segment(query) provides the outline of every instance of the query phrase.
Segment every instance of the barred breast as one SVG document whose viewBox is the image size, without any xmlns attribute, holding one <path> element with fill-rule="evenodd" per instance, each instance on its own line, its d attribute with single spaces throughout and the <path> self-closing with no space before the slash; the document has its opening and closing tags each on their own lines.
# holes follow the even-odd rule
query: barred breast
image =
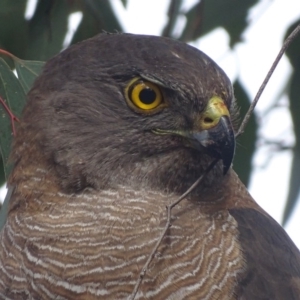
<svg viewBox="0 0 300 300">
<path fill-rule="evenodd" d="M 0 236 L 0 241 L 3 251 L 0 251 L 0 299 L 128 299 L 132 292 L 141 270 L 162 232 L 166 222 L 166 205 L 174 201 L 178 196 L 145 190 L 135 191 L 125 186 L 120 186 L 115 190 L 107 190 L 99 192 L 88 190 L 79 195 L 68 195 L 56 191 L 48 192 L 41 186 L 40 190 L 32 190 L 30 186 L 24 184 L 15 191 L 17 197 L 22 196 L 23 205 L 14 208 Z M 243 271 L 244 263 L 240 247 L 236 239 L 238 235 L 236 222 L 226 210 L 220 210 L 212 214 L 204 214 L 201 204 L 185 200 L 173 209 L 172 224 L 149 267 L 135 299 L 234 299 L 234 292 L 238 274 Z"/>
</svg>

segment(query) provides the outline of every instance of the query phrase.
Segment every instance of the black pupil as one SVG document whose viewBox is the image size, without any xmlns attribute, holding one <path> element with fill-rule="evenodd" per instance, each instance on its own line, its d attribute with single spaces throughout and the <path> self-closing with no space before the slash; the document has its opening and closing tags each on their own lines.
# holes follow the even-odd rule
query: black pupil
<svg viewBox="0 0 300 300">
<path fill-rule="evenodd" d="M 149 88 L 146 88 L 139 92 L 139 98 L 141 102 L 148 105 L 153 103 L 156 99 L 156 95 L 155 91 Z"/>
</svg>

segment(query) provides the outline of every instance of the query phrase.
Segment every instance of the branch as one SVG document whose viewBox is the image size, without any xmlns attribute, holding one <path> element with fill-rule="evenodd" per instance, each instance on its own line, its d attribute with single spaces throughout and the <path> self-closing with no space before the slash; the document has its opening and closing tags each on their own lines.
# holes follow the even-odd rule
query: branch
<svg viewBox="0 0 300 300">
<path fill-rule="evenodd" d="M 145 277 L 147 271 L 150 264 L 154 257 L 156 252 L 167 232 L 167 231 L 171 225 L 171 210 L 183 200 L 190 192 L 194 190 L 196 186 L 202 182 L 205 177 L 211 170 L 216 164 L 219 160 L 220 159 L 215 159 L 208 167 L 205 171 L 195 182 L 190 188 L 175 201 L 169 205 L 166 206 L 167 214 L 167 221 L 164 229 L 160 237 L 148 258 L 139 275 L 139 279 L 137 281 L 131 296 L 128 300 L 134 300 L 144 277 Z"/>
<path fill-rule="evenodd" d="M 8 114 L 11 121 L 12 129 L 14 137 L 15 135 L 16 137 L 16 134 L 14 122 L 15 121 L 19 122 L 19 119 L 12 113 L 10 109 L 0 95 L 0 102 L 4 108 L 7 112 L 7 114 Z"/>
<path fill-rule="evenodd" d="M 260 97 L 264 90 L 268 82 L 277 66 L 280 60 L 284 53 L 291 43 L 296 37 L 300 30 L 300 26 L 299 24 L 287 38 L 284 42 L 284 43 L 280 51 L 272 65 L 264 80 L 259 89 L 245 116 L 241 125 L 236 135 L 236 137 L 237 137 L 243 133 L 248 122 L 251 116 L 256 105 L 260 98 Z"/>
<path fill-rule="evenodd" d="M 0 49 L 0 55 L 4 55 L 9 57 L 14 60 L 17 59 L 18 59 L 18 58 L 9 52 L 3 49 Z"/>
</svg>

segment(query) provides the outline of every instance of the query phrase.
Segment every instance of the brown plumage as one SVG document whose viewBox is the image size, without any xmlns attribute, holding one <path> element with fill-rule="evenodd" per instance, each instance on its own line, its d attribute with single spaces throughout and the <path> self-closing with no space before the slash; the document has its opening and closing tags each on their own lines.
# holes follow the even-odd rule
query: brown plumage
<svg viewBox="0 0 300 300">
<path fill-rule="evenodd" d="M 165 206 L 175 200 L 200 176 L 215 157 L 222 158 L 201 184 L 183 201 L 173 209 L 171 226 L 158 249 L 135 299 L 273 299 L 300 299 L 300 252 L 281 227 L 257 205 L 230 166 L 234 149 L 233 131 L 230 119 L 235 118 L 235 102 L 229 80 L 222 70 L 202 52 L 185 44 L 165 38 L 124 34 L 102 34 L 67 49 L 49 61 L 29 93 L 13 149 L 14 168 L 8 184 L 12 193 L 7 220 L 0 234 L 0 299 L 126 299 L 131 295 L 140 271 L 161 234 L 166 222 Z"/>
</svg>

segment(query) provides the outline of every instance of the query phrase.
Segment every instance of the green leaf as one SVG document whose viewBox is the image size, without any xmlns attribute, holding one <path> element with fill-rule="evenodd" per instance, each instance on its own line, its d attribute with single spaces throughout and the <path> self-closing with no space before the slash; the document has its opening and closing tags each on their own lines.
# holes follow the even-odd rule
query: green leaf
<svg viewBox="0 0 300 300">
<path fill-rule="evenodd" d="M 82 11 L 83 15 L 82 20 L 76 32 L 73 37 L 71 44 L 73 44 L 83 40 L 91 37 L 103 31 L 112 32 L 122 32 L 121 26 L 113 10 L 109 1 L 85 0 Z"/>
<path fill-rule="evenodd" d="M 292 161 L 291 176 L 290 174 L 289 190 L 287 199 L 283 215 L 283 219 L 282 222 L 284 226 L 290 217 L 294 209 L 297 202 L 300 190 L 299 182 L 300 174 L 300 156 L 298 151 L 294 151 Z"/>
<path fill-rule="evenodd" d="M 300 113 L 300 102 L 299 100 L 300 90 L 300 40 L 299 35 L 291 44 L 287 50 L 286 53 L 294 70 L 290 80 L 290 89 L 288 94 L 289 98 L 289 106 L 292 119 L 295 137 L 295 145 L 293 151 L 293 155 L 291 172 L 289 186 L 289 191 L 285 208 L 283 216 L 283 224 L 285 224 L 290 216 L 297 202 L 299 196 L 300 190 L 299 178 L 300 178 Z M 300 24 L 300 20 L 298 20 L 287 29 L 286 37 L 294 30 L 296 26 Z"/>
<path fill-rule="evenodd" d="M 246 186 L 248 185 L 252 169 L 252 160 L 255 150 L 255 146 L 257 134 L 258 126 L 254 115 L 252 115 L 247 125 L 244 133 L 238 138 L 237 143 L 237 147 L 233 165 L 234 168 L 241 180 Z M 241 83 L 237 80 L 234 84 L 234 90 L 235 96 L 238 102 L 240 110 L 240 118 L 244 117 L 250 105 L 250 100 Z"/>
<path fill-rule="evenodd" d="M 0 188 L 4 185 L 5 181 L 4 166 L 2 157 L 0 154 Z"/>
<path fill-rule="evenodd" d="M 37 76 L 41 73 L 42 67 L 43 67 L 45 63 L 40 61 L 29 61 L 17 59 L 14 59 L 15 65 L 19 80 L 23 88 L 25 93 L 27 94 Z"/>
<path fill-rule="evenodd" d="M 181 40 L 186 41 L 194 40 L 218 27 L 223 27 L 228 33 L 230 37 L 230 44 L 231 48 L 233 45 L 241 40 L 241 36 L 243 32 L 247 27 L 248 23 L 247 18 L 249 10 L 252 6 L 258 2 L 258 0 L 246 0 L 242 1 L 230 0 L 203 0 L 198 3 L 186 13 L 187 23 L 180 38 Z"/>
<path fill-rule="evenodd" d="M 43 61 L 48 59 L 59 52 L 62 48 L 64 39 L 68 28 L 68 19 L 71 9 L 71 5 L 69 5 L 69 1 L 53 0 L 40 0 L 38 2 L 36 10 L 33 17 L 29 22 L 28 35 L 28 46 L 26 50 L 26 59 L 41 60 Z"/>
<path fill-rule="evenodd" d="M 203 24 L 204 6 L 204 1 L 199 1 L 196 5 L 189 10 L 185 15 L 187 20 L 186 25 L 179 39 L 186 42 L 196 39 L 201 36 L 204 35 L 202 28 Z"/>
<path fill-rule="evenodd" d="M 14 74 L 4 60 L 0 58 L 0 95 L 7 105 L 11 112 L 12 112 L 18 117 L 19 117 L 24 106 L 26 101 L 25 93 L 20 83 Z M 1 155 L 3 159 L 4 165 L 4 170 L 6 179 L 7 179 L 12 167 L 8 162 L 9 155 L 12 141 L 12 131 L 11 120 L 8 115 L 6 110 L 4 109 L 3 105 L 0 105 L 0 149 Z"/>
<path fill-rule="evenodd" d="M 11 197 L 13 190 L 13 188 L 9 188 L 7 192 L 6 196 L 0 211 L 0 232 L 5 223 L 7 218 L 8 209 L 9 201 Z"/>
<path fill-rule="evenodd" d="M 27 3 L 27 1 L 23 0 L 0 0 L 0 48 L 3 48 L 14 54 L 18 56 L 23 57 L 27 42 L 27 36 L 28 22 L 26 21 L 24 16 Z"/>
<path fill-rule="evenodd" d="M 17 78 L 3 59 L 0 59 L 0 95 L 12 113 L 19 117 L 26 101 L 26 94 L 30 89 L 35 79 L 39 74 L 45 62 L 33 61 L 28 61 L 22 60 L 12 55 L 8 55 L 13 59 L 19 78 Z M 12 126 L 10 117 L 1 103 L 0 106 L 0 154 L 1 152 L 0 161 L 0 187 L 7 179 L 12 169 L 12 165 L 9 161 L 9 156 L 11 148 L 12 138 Z M 2 206 L 0 212 L 0 230 L 5 222 L 7 214 L 9 198 L 11 193 L 8 193 Z"/>
<path fill-rule="evenodd" d="M 127 0 L 121 0 L 122 3 L 125 9 L 127 6 Z"/>
<path fill-rule="evenodd" d="M 168 21 L 163 30 L 162 35 L 163 36 L 167 37 L 171 37 L 174 35 L 172 35 L 179 15 L 181 15 L 180 10 L 182 4 L 182 0 L 171 0 L 170 3 L 168 11 Z"/>
</svg>

